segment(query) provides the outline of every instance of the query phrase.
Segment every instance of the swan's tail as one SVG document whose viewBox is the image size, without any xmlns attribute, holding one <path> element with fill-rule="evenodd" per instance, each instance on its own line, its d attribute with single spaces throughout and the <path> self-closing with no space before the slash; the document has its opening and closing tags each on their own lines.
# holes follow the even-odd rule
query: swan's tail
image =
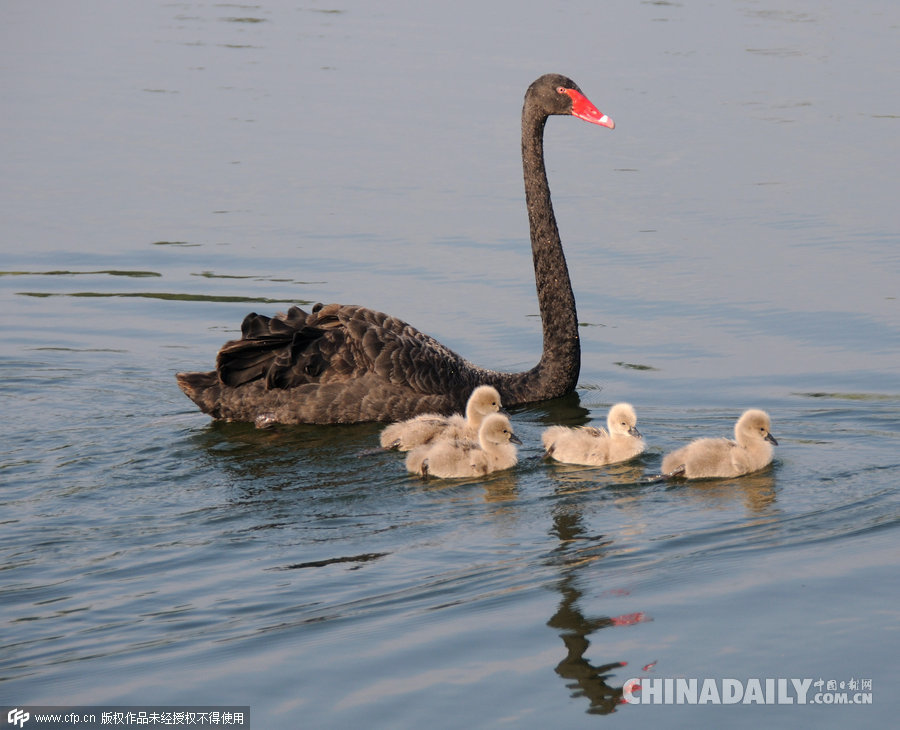
<svg viewBox="0 0 900 730">
<path fill-rule="evenodd" d="M 297 307 L 292 307 L 287 313 L 269 317 L 255 313 L 247 314 L 241 326 L 241 338 L 227 342 L 218 352 L 215 371 L 182 373 L 175 374 L 180 389 L 204 412 L 216 418 L 233 418 L 233 389 L 264 378 L 266 390 L 294 386 L 298 378 L 307 379 L 318 375 L 321 368 L 313 356 L 307 359 L 300 375 L 291 371 L 295 361 L 322 333 L 321 329 L 305 326 L 308 314 Z"/>
<path fill-rule="evenodd" d="M 176 380 L 182 391 L 205 413 L 213 415 L 219 399 L 221 384 L 215 371 L 209 372 L 192 372 L 176 373 Z"/>
</svg>

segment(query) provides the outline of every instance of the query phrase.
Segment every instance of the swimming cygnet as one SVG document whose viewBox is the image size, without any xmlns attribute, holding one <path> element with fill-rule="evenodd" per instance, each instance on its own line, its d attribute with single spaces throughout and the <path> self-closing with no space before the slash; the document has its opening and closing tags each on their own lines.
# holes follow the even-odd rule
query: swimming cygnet
<svg viewBox="0 0 900 730">
<path fill-rule="evenodd" d="M 381 432 L 380 443 L 383 448 L 405 451 L 430 443 L 438 437 L 455 439 L 477 440 L 479 429 L 485 416 L 501 410 L 501 400 L 498 392 L 493 386 L 483 385 L 475 388 L 467 401 L 465 418 L 460 414 L 445 416 L 437 414 L 423 414 L 416 417 L 389 425 Z"/>
<path fill-rule="evenodd" d="M 547 455 L 558 461 L 571 464 L 590 465 L 604 465 L 628 460 L 644 451 L 645 445 L 642 436 L 636 427 L 637 417 L 634 409 L 629 403 L 618 403 L 611 407 L 607 419 L 608 430 L 595 427 L 585 427 L 571 428 L 559 425 L 550 427 L 543 432 L 542 439 Z"/>
<path fill-rule="evenodd" d="M 422 475 L 449 478 L 486 475 L 491 472 L 511 468 L 517 463 L 517 452 L 515 444 L 522 444 L 513 431 L 509 420 L 505 415 L 497 413 L 486 416 L 480 428 L 477 441 L 441 437 L 432 443 L 415 448 L 407 454 L 406 465 L 408 471 Z"/>
<path fill-rule="evenodd" d="M 735 477 L 759 470 L 771 463 L 773 456 L 773 446 L 778 444 L 770 432 L 770 418 L 763 410 L 751 409 L 744 412 L 735 425 L 735 441 L 725 438 L 705 438 L 696 440 L 664 457 L 662 464 L 663 476 L 680 476 L 688 479 L 722 477 Z"/>
</svg>

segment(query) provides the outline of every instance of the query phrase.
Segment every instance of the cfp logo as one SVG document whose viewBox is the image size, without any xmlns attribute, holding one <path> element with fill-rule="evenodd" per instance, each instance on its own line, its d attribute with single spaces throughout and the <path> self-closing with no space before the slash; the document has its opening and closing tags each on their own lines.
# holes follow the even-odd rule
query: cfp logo
<svg viewBox="0 0 900 730">
<path fill-rule="evenodd" d="M 7 719 L 9 723 L 14 726 L 24 727 L 24 725 L 30 718 L 30 714 L 17 708 L 14 708 L 8 712 Z"/>
</svg>

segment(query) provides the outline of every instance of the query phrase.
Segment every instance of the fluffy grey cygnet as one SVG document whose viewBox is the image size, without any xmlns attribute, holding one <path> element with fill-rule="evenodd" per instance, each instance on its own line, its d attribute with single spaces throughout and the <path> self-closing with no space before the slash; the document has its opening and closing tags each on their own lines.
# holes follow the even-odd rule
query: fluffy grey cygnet
<svg viewBox="0 0 900 730">
<path fill-rule="evenodd" d="M 766 411 L 751 409 L 744 412 L 735 425 L 735 440 L 724 438 L 704 438 L 696 440 L 664 457 L 662 464 L 663 475 L 669 477 L 675 476 L 690 479 L 735 477 L 757 471 L 769 465 L 773 458 L 773 447 L 777 442 L 770 432 L 770 419 Z"/>
<path fill-rule="evenodd" d="M 430 443 L 438 438 L 477 440 L 479 429 L 486 415 L 498 412 L 502 406 L 499 393 L 493 386 L 483 385 L 474 389 L 467 402 L 465 417 L 460 414 L 445 416 L 433 413 L 421 415 L 389 425 L 380 434 L 380 443 L 383 448 L 405 451 Z"/>
<path fill-rule="evenodd" d="M 550 427 L 543 432 L 542 439 L 547 455 L 558 461 L 571 464 L 599 466 L 628 460 L 643 452 L 646 447 L 641 434 L 636 427 L 637 417 L 634 409 L 629 403 L 618 403 L 611 407 L 607 419 L 608 430 L 595 427 L 582 427 L 572 428 L 558 425 Z"/>
<path fill-rule="evenodd" d="M 505 415 L 497 413 L 486 416 L 479 430 L 478 441 L 446 438 L 439 439 L 431 444 L 418 447 L 407 453 L 406 464 L 408 471 L 422 475 L 444 478 L 453 478 L 485 475 L 491 472 L 512 468 L 517 462 L 516 444 L 522 443 L 514 433 L 509 420 Z"/>
</svg>

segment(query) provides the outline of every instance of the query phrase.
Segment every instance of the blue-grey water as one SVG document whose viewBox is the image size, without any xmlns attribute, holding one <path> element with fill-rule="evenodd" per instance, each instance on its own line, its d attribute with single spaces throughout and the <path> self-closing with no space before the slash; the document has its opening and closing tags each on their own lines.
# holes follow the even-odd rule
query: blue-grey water
<svg viewBox="0 0 900 730">
<path fill-rule="evenodd" d="M 0 56 L 0 300 L 3 310 L 0 343 L 0 705 L 248 705 L 256 728 L 884 727 L 895 722 L 900 674 L 900 302 L 900 94 L 900 10 L 894 0 L 677 2 L 334 2 L 10 2 L 5 3 Z M 404 318 L 481 365 L 518 371 L 535 363 L 541 344 L 521 180 L 518 118 L 526 85 L 548 70 L 566 73 L 618 124 L 614 132 L 570 119 L 550 119 L 546 144 L 549 177 L 579 307 L 584 358 L 577 396 L 513 412 L 522 458 L 516 469 L 483 480 L 421 481 L 404 473 L 401 455 L 376 451 L 378 426 L 275 428 L 210 423 L 176 388 L 175 371 L 209 369 L 248 311 L 271 313 L 305 301 L 360 303 Z M 626 679 L 637 678 L 786 678 L 869 683 L 869 705 L 743 705 L 630 705 L 619 702 Z M 772 468 L 746 478 L 671 485 L 646 482 L 665 452 L 701 435 L 729 435 L 740 411 L 753 406 L 769 410 L 779 444 Z M 633 402 L 650 448 L 635 462 L 609 468 L 566 467 L 541 460 L 540 432 L 548 423 L 602 423 L 610 403 Z"/>
</svg>

